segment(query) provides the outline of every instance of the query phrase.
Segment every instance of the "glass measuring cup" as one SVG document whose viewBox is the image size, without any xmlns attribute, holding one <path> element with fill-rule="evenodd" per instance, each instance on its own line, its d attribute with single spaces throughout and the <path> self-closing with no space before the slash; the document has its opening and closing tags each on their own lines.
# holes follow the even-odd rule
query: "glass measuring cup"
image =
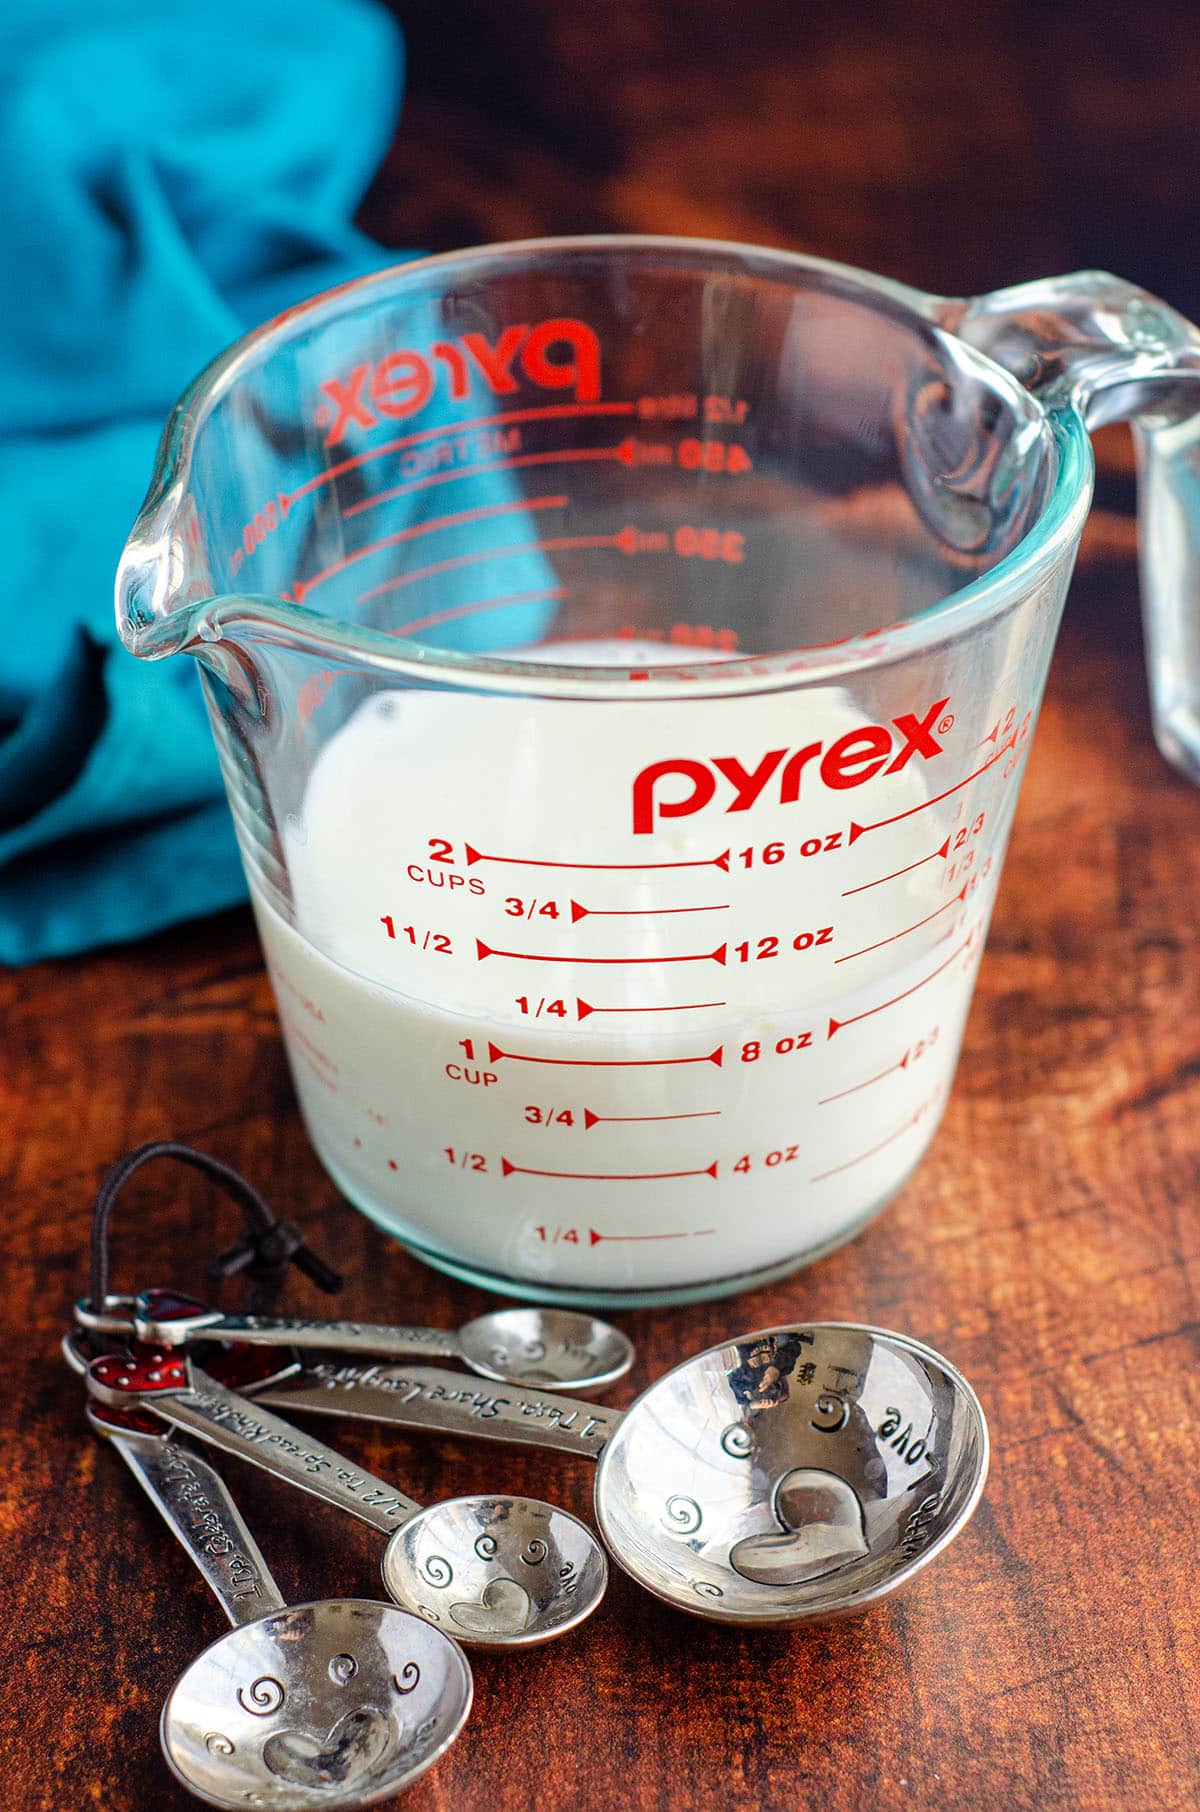
<svg viewBox="0 0 1200 1812">
<path fill-rule="evenodd" d="M 1171 761 L 1200 773 L 1194 533 L 1200 334 L 1169 309 L 1116 278 L 1083 273 L 963 302 L 781 252 L 693 241 L 589 238 L 492 248 L 411 264 L 320 297 L 246 337 L 195 382 L 174 413 L 117 581 L 120 633 L 140 657 L 189 652 L 198 660 L 303 1114 L 320 1157 L 347 1197 L 436 1266 L 527 1298 L 615 1305 L 720 1294 L 789 1270 L 849 1236 L 896 1192 L 926 1149 L 944 1107 L 1092 479 L 1087 425 L 1134 416 L 1147 517 L 1143 577 L 1156 735 Z"/>
</svg>

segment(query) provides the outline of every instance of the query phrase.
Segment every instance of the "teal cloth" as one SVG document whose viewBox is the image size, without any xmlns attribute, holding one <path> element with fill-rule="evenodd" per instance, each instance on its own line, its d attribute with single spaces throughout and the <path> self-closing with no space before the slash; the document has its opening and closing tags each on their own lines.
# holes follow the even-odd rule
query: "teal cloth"
<svg viewBox="0 0 1200 1812">
<path fill-rule="evenodd" d="M 131 938 L 240 901 L 246 889 L 192 662 L 138 663 L 116 644 L 111 587 L 118 556 L 148 482 L 162 420 L 186 381 L 238 333 L 304 296 L 393 259 L 353 228 L 353 213 L 390 139 L 402 89 L 403 50 L 392 19 L 369 0 L 179 0 L 158 9 L 139 0 L 9 0 L 0 34 L 0 185 L 5 253 L 0 284 L 0 962 L 14 964 Z"/>
</svg>

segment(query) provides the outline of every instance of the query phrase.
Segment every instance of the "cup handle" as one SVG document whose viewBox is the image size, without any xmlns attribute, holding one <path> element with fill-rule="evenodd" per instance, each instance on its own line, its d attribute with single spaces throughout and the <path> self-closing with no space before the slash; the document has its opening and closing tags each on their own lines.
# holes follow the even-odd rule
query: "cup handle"
<svg viewBox="0 0 1200 1812">
<path fill-rule="evenodd" d="M 1141 593 L 1154 733 L 1163 756 L 1194 782 L 1200 783 L 1200 329 L 1147 292 L 1105 272 L 1081 272 L 1010 288 L 965 301 L 940 301 L 931 312 L 939 324 L 1011 371 L 1048 409 L 1073 409 L 1090 429 L 1123 419 L 1131 422 L 1138 464 Z"/>
</svg>

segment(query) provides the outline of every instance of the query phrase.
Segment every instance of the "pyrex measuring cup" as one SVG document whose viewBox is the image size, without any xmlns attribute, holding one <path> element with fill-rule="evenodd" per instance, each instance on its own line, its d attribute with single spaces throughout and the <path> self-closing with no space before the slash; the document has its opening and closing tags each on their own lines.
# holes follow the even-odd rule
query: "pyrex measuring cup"
<svg viewBox="0 0 1200 1812">
<path fill-rule="evenodd" d="M 1060 611 L 1089 499 L 1092 467 L 1085 425 L 1134 415 L 1147 505 L 1144 583 L 1156 731 L 1170 760 L 1200 772 L 1195 527 L 1200 334 L 1166 307 L 1110 276 L 1074 275 L 971 301 L 941 299 L 806 257 L 688 240 L 594 239 L 492 248 L 408 265 L 320 297 L 245 338 L 193 384 L 174 414 L 117 582 L 121 634 L 143 658 L 187 651 L 198 659 L 301 1104 L 318 1153 L 349 1199 L 439 1267 L 526 1296 L 613 1304 L 717 1294 L 781 1273 L 849 1236 L 899 1188 L 933 1137 L 949 1088 Z"/>
</svg>

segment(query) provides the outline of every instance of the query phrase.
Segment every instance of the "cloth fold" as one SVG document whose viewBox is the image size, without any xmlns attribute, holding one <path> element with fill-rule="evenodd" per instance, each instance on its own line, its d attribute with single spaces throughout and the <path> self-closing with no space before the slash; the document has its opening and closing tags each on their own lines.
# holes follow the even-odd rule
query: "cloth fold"
<svg viewBox="0 0 1200 1812">
<path fill-rule="evenodd" d="M 136 663 L 116 644 L 111 591 L 117 559 L 150 478 L 156 441 L 169 408 L 188 380 L 240 332 L 306 296 L 395 259 L 356 230 L 352 216 L 390 140 L 402 89 L 403 49 L 393 20 L 370 0 L 183 0 L 157 12 L 130 0 L 11 0 L 0 40 L 0 167 L 7 257 L 0 271 L 0 898 L 0 962 L 19 963 L 134 937 L 240 901 L 246 891 L 198 684 L 190 662 Z"/>
</svg>

